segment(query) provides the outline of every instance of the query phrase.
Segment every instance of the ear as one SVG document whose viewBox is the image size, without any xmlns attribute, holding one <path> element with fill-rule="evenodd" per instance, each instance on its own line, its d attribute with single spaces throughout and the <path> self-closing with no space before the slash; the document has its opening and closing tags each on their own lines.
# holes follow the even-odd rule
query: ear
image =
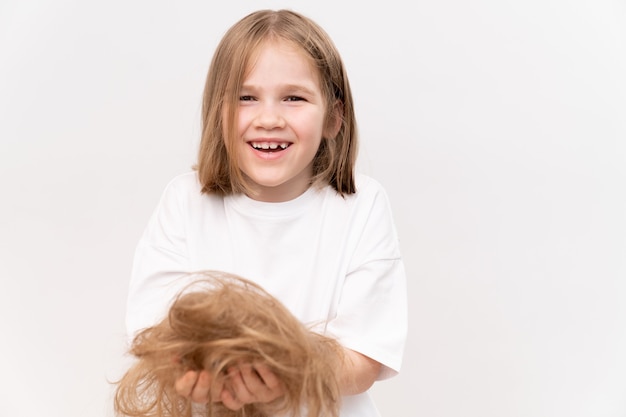
<svg viewBox="0 0 626 417">
<path fill-rule="evenodd" d="M 332 109 L 329 114 L 327 125 L 324 131 L 324 137 L 329 138 L 333 138 L 337 136 L 342 125 L 343 121 L 343 104 L 340 100 L 336 100 Z"/>
</svg>

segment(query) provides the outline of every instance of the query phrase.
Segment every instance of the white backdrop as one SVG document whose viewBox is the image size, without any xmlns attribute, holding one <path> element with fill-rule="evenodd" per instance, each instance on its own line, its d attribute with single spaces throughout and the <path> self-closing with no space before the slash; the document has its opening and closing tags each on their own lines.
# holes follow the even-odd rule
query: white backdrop
<svg viewBox="0 0 626 417">
<path fill-rule="evenodd" d="M 125 367 L 123 325 L 126 291 L 134 247 L 168 179 L 192 166 L 199 134 L 199 110 L 204 77 L 215 45 L 228 26 L 254 9 L 290 7 L 314 18 L 331 34 L 344 57 L 354 90 L 362 138 L 359 168 L 385 184 L 392 202 L 409 276 L 410 330 L 403 372 L 397 378 L 375 385 L 374 392 L 383 416 L 474 417 L 625 417 L 626 409 L 626 8 L 622 0 L 474 0 L 354 2 L 329 1 L 168 1 L 0 0 L 0 416 L 111 417 L 111 387 L 107 381 L 120 375 Z"/>
</svg>

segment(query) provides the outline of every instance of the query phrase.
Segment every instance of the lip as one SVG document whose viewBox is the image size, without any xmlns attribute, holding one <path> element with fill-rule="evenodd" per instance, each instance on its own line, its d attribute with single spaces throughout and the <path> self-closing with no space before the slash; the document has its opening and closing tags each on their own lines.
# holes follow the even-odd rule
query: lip
<svg viewBox="0 0 626 417">
<path fill-rule="evenodd" d="M 261 137 L 257 138 L 251 139 L 245 141 L 250 145 L 255 144 L 267 144 L 279 146 L 282 144 L 286 144 L 288 146 L 292 144 L 293 144 L 293 142 L 289 140 L 277 138 L 270 138 Z"/>
</svg>

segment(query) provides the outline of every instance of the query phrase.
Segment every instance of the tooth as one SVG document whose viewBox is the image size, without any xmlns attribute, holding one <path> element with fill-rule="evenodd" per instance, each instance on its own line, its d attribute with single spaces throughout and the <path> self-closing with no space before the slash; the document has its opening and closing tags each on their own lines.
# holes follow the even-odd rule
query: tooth
<svg viewBox="0 0 626 417">
<path fill-rule="evenodd" d="M 289 146 L 285 143 L 281 143 L 280 146 L 282 149 L 285 149 Z"/>
<path fill-rule="evenodd" d="M 274 150 L 278 148 L 278 144 L 274 143 L 273 143 L 269 145 L 270 149 Z"/>
<path fill-rule="evenodd" d="M 269 149 L 269 144 L 267 143 L 263 143 L 261 147 L 264 149 Z"/>
</svg>

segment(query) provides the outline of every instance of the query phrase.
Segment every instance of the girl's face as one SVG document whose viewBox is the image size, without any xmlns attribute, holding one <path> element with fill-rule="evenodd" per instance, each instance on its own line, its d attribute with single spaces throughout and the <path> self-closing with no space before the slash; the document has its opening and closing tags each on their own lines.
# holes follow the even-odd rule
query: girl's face
<svg viewBox="0 0 626 417">
<path fill-rule="evenodd" d="M 244 81 L 239 96 L 239 112 L 237 126 L 240 145 L 238 152 L 240 168 L 248 179 L 254 193 L 253 198 L 263 201 L 278 202 L 291 200 L 303 193 L 310 185 L 314 157 L 320 145 L 324 131 L 326 105 L 321 91 L 317 72 L 303 52 L 287 42 L 276 41 L 262 45 L 257 58 Z"/>
</svg>

